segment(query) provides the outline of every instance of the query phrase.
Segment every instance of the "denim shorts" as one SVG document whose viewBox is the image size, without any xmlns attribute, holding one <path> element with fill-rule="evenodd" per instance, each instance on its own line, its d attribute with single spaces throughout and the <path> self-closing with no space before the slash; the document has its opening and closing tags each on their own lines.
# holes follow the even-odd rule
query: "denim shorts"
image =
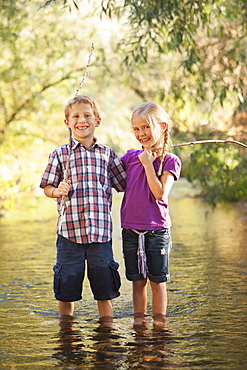
<svg viewBox="0 0 247 370">
<path fill-rule="evenodd" d="M 95 300 L 109 300 L 117 297 L 120 295 L 119 290 L 121 284 L 118 271 L 119 264 L 113 260 L 112 242 L 111 240 L 105 243 L 80 244 L 69 240 L 58 234 L 57 241 L 57 262 L 53 269 L 54 273 L 54 291 L 56 299 L 60 301 L 68 302 L 79 301 L 82 297 L 82 286 L 84 278 L 86 261 L 87 261 L 87 273 L 93 295 Z"/>
<path fill-rule="evenodd" d="M 170 281 L 169 264 L 169 256 L 172 245 L 170 229 L 165 228 L 163 229 L 148 231 L 145 235 L 145 249 L 147 264 L 147 277 L 153 282 L 158 283 Z M 139 272 L 138 265 L 138 258 L 137 254 L 138 244 L 138 234 L 130 229 L 123 229 L 122 232 L 123 250 L 126 272 L 126 278 L 131 281 L 136 281 L 141 280 L 145 277 Z"/>
</svg>

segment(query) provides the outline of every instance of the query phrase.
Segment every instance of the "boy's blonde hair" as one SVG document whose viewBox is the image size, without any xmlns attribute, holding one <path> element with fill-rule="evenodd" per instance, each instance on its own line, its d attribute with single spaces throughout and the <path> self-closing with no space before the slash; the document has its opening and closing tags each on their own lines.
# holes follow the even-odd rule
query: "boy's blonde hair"
<svg viewBox="0 0 247 370">
<path fill-rule="evenodd" d="M 80 103 L 89 104 L 92 108 L 95 118 L 100 118 L 100 109 L 99 105 L 96 100 L 87 95 L 81 94 L 83 95 L 77 95 L 68 101 L 65 107 L 65 118 L 68 119 L 71 107 L 72 107 L 72 105 Z"/>
</svg>

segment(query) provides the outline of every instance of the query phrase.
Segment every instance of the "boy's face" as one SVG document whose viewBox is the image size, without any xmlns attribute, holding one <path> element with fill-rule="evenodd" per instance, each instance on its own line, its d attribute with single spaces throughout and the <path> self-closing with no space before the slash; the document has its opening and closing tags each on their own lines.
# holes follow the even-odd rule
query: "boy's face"
<svg viewBox="0 0 247 370">
<path fill-rule="evenodd" d="M 101 118 L 95 118 L 92 107 L 88 104 L 80 102 L 82 103 L 73 104 L 70 109 L 68 119 L 64 120 L 66 126 L 72 130 L 73 135 L 75 139 L 81 143 L 87 148 L 93 144 L 93 140 L 95 128 L 99 126 L 101 122 Z"/>
</svg>

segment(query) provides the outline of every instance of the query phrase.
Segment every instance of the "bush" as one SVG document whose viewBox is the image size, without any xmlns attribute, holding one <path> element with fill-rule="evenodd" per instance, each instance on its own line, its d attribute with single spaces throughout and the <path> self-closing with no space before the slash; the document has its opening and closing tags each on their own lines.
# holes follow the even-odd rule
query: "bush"
<svg viewBox="0 0 247 370">
<path fill-rule="evenodd" d="M 214 206 L 219 202 L 225 201 L 227 202 L 231 202 L 243 200 L 247 201 L 247 161 L 244 150 L 238 148 L 232 145 L 226 144 L 222 146 L 218 144 L 205 144 L 196 146 L 190 156 L 190 160 L 186 166 L 186 178 L 192 183 L 199 182 L 203 190 L 201 195 Z"/>
</svg>

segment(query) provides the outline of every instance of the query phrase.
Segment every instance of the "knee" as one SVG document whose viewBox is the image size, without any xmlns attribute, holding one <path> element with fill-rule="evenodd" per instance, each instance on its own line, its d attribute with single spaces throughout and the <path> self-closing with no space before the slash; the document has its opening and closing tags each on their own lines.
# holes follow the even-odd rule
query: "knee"
<svg viewBox="0 0 247 370">
<path fill-rule="evenodd" d="M 147 279 L 148 278 L 136 281 L 133 282 L 133 286 L 136 288 L 142 288 L 146 287 L 147 283 Z"/>
<path fill-rule="evenodd" d="M 156 293 L 156 292 L 158 293 L 162 291 L 166 291 L 166 282 L 158 283 L 157 283 L 150 281 L 150 283 L 152 291 Z"/>
<path fill-rule="evenodd" d="M 91 288 L 95 299 L 99 301 L 102 300 L 110 300 L 119 296 L 119 289 L 121 285 L 120 276 L 118 272 L 118 268 L 119 266 L 117 262 L 112 262 L 107 266 L 97 266 L 88 269 L 88 276 L 90 283 Z"/>
</svg>

